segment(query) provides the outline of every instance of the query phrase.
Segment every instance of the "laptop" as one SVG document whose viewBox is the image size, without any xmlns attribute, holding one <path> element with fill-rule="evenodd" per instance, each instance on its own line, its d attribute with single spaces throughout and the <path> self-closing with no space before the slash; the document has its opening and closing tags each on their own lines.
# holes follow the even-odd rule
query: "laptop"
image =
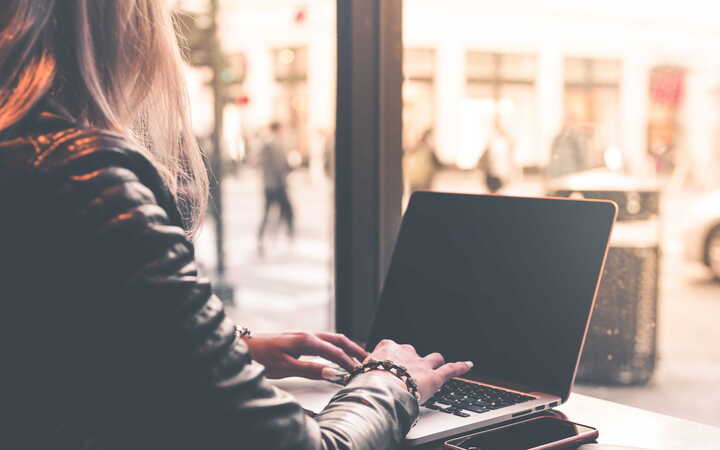
<svg viewBox="0 0 720 450">
<path fill-rule="evenodd" d="M 616 205 L 606 201 L 416 192 L 411 197 L 401 227 L 367 347 L 372 349 L 383 337 L 414 345 L 420 355 L 441 351 L 447 361 L 474 361 L 472 371 L 447 383 L 421 407 L 419 420 L 406 437 L 406 445 L 418 445 L 555 407 L 568 400 L 586 334 L 616 212 Z M 325 381 L 313 386 L 293 387 L 292 383 L 280 386 L 294 394 L 303 406 L 311 410 L 321 409 L 339 388 Z"/>
</svg>

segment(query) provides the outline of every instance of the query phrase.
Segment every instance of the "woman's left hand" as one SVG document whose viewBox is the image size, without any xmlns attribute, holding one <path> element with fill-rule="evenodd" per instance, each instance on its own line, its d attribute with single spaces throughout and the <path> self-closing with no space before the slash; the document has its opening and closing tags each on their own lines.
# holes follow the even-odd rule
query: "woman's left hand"
<svg viewBox="0 0 720 450">
<path fill-rule="evenodd" d="M 345 370 L 350 371 L 368 356 L 367 352 L 357 344 L 342 334 L 328 333 L 285 332 L 273 334 L 257 334 L 246 340 L 252 358 L 265 366 L 267 378 L 280 378 L 294 376 L 316 379 L 333 379 L 338 377 L 337 370 L 326 365 L 315 362 L 298 360 L 299 356 L 319 356 L 339 365 Z"/>
</svg>

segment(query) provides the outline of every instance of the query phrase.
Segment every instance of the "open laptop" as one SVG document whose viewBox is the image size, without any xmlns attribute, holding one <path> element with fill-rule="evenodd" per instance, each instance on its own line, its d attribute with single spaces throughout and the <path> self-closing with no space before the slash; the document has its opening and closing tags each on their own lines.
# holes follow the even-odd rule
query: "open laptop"
<svg viewBox="0 0 720 450">
<path fill-rule="evenodd" d="M 383 337 L 414 345 L 420 355 L 441 351 L 447 361 L 473 360 L 474 366 L 470 373 L 450 381 L 422 407 L 419 420 L 406 437 L 408 445 L 417 445 L 554 407 L 568 400 L 586 334 L 616 210 L 612 202 L 417 192 L 412 195 L 404 217 L 368 344 L 372 349 Z M 339 387 L 320 381 L 316 386 L 295 389 L 290 385 L 283 385 L 308 409 L 320 409 Z"/>
</svg>

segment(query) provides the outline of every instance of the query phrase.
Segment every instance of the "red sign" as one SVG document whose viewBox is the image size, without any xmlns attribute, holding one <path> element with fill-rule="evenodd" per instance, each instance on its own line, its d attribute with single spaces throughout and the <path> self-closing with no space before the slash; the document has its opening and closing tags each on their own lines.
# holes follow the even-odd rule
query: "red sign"
<svg viewBox="0 0 720 450">
<path fill-rule="evenodd" d="M 306 9 L 305 7 L 301 7 L 297 9 L 297 10 L 294 17 L 294 20 L 296 24 L 301 25 L 306 21 L 307 15 Z"/>
<path fill-rule="evenodd" d="M 650 82 L 650 96 L 652 101 L 671 107 L 676 108 L 680 106 L 684 97 L 685 89 L 685 71 L 680 68 L 658 68 L 651 71 Z"/>
</svg>

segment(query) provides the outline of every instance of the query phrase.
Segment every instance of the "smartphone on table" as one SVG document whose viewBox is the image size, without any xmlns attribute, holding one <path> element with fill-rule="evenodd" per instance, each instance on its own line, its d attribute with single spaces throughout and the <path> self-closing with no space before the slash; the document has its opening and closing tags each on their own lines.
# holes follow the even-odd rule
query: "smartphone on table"
<svg viewBox="0 0 720 450">
<path fill-rule="evenodd" d="M 594 428 L 558 418 L 545 416 L 521 421 L 449 440 L 444 443 L 445 448 L 457 450 L 541 450 L 574 447 L 584 443 L 594 442 L 600 433 Z"/>
</svg>

